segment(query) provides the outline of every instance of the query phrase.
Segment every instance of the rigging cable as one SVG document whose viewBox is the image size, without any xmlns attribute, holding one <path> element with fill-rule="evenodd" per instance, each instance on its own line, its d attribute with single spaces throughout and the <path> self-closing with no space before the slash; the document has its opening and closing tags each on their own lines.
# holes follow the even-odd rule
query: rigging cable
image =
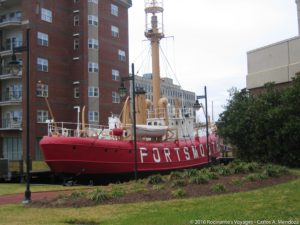
<svg viewBox="0 0 300 225">
<path fill-rule="evenodd" d="M 171 65 L 166 56 L 162 48 L 160 47 L 161 52 L 165 59 L 171 70 L 171 71 L 174 75 L 175 79 L 181 88 L 181 85 L 176 75 L 176 74 L 171 66 Z"/>
<path fill-rule="evenodd" d="M 137 70 L 136 74 L 138 74 L 140 70 L 143 66 L 149 54 L 150 50 L 149 45 L 146 45 L 140 53 L 133 61 L 134 64 L 139 64 L 141 65 Z M 138 59 L 139 60 L 142 59 L 141 62 L 142 63 L 137 63 Z M 146 55 L 145 52 L 148 51 L 148 52 Z M 145 55 L 144 57 L 142 56 Z"/>
<path fill-rule="evenodd" d="M 145 62 L 146 62 L 150 61 L 146 59 L 150 58 L 149 57 L 151 50 L 150 45 L 148 45 L 146 49 L 145 47 L 146 50 L 148 47 L 148 52 L 142 60 L 141 65 L 140 63 L 140 67 L 138 67 L 136 74 L 137 75 L 138 75 L 140 71 L 144 66 Z M 140 55 L 141 57 L 141 54 Z"/>
</svg>

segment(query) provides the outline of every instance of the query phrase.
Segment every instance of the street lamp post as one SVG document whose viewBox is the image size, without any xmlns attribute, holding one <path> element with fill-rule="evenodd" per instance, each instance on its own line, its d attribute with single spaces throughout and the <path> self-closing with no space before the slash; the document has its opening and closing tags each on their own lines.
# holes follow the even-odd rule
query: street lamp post
<svg viewBox="0 0 300 225">
<path fill-rule="evenodd" d="M 133 121 L 133 128 L 132 126 L 133 133 L 134 151 L 134 164 L 135 162 L 134 175 L 136 182 L 138 177 L 138 172 L 137 153 L 137 147 L 136 128 L 136 105 L 135 100 L 136 94 L 135 85 L 135 81 L 134 64 L 132 64 L 131 67 L 132 71 L 132 75 L 130 76 L 121 78 L 121 86 L 119 87 L 119 91 L 120 97 L 124 97 L 125 96 L 127 91 L 125 86 L 124 85 L 124 81 L 132 81 L 132 103 Z"/>
<path fill-rule="evenodd" d="M 202 107 L 203 107 L 201 103 L 200 105 L 198 99 L 205 99 L 205 112 L 206 128 L 206 142 L 207 152 L 207 156 L 208 162 L 210 162 L 209 149 L 209 139 L 208 122 L 208 117 L 207 100 L 207 89 L 205 85 L 204 90 L 204 95 L 198 96 L 196 96 L 196 104 L 195 102 L 194 107 L 197 111 L 198 110 Z"/>
<path fill-rule="evenodd" d="M 13 51 L 12 61 L 9 64 L 12 69 L 10 70 L 13 72 L 19 69 L 20 69 L 20 62 L 17 61 L 15 53 L 18 52 L 22 52 L 26 51 L 27 64 L 26 65 L 26 178 L 27 176 L 26 183 L 26 189 L 24 195 L 24 199 L 23 203 L 26 204 L 30 202 L 31 201 L 30 180 L 30 135 L 29 137 L 30 131 L 30 121 L 29 123 L 30 117 L 29 115 L 30 111 L 30 80 L 30 30 L 28 27 L 26 30 L 26 46 L 22 46 L 14 48 Z"/>
</svg>

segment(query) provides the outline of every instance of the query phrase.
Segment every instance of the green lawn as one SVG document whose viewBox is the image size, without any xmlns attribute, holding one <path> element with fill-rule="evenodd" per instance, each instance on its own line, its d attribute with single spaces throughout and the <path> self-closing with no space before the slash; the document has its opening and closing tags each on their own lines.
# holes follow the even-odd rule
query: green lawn
<svg viewBox="0 0 300 225">
<path fill-rule="evenodd" d="M 292 219 L 300 224 L 300 179 L 287 183 L 244 193 L 228 194 L 210 197 L 203 197 L 162 202 L 110 205 L 106 205 L 94 207 L 80 208 L 49 209 L 39 208 L 26 208 L 21 205 L 16 205 L 0 206 L 0 224 L 34 224 L 38 225 L 45 224 L 87 224 L 112 225 L 116 224 L 133 225 L 175 225 L 198 224 L 205 224 L 197 220 L 202 220 L 219 221 L 228 220 L 234 222 L 234 220 L 247 221 L 251 220 L 255 222 L 258 220 L 288 220 Z M 300 170 L 294 170 L 295 173 L 300 174 Z"/>
</svg>

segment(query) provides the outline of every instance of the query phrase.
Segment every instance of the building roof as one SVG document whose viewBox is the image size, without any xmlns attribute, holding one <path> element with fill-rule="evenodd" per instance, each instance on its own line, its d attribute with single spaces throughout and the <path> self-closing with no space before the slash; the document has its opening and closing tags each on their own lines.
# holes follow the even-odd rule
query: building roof
<svg viewBox="0 0 300 225">
<path fill-rule="evenodd" d="M 118 2 L 124 5 L 129 8 L 130 7 L 132 6 L 132 0 L 115 0 Z"/>
<path fill-rule="evenodd" d="M 300 39 L 300 36 L 297 36 L 283 40 L 270 44 L 254 49 L 251 50 L 247 52 L 247 54 L 262 50 L 263 49 L 269 48 L 273 46 L 274 46 L 287 42 L 297 39 Z"/>
</svg>

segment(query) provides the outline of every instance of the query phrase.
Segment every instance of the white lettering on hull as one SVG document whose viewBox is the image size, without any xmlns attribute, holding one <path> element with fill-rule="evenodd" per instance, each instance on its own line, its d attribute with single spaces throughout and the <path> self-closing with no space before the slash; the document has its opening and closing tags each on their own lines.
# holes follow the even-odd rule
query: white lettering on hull
<svg viewBox="0 0 300 225">
<path fill-rule="evenodd" d="M 170 157 L 170 153 L 171 155 L 170 150 L 169 148 L 164 148 L 164 153 L 166 161 L 167 162 L 172 162 L 171 158 Z"/>
<path fill-rule="evenodd" d="M 190 155 L 188 151 L 189 150 L 188 147 L 184 147 L 184 152 L 186 160 L 190 160 L 190 158 L 191 160 Z"/>
<path fill-rule="evenodd" d="M 141 162 L 144 163 L 144 157 L 148 156 L 148 152 L 147 148 L 142 147 L 141 146 L 140 151 Z"/>
<path fill-rule="evenodd" d="M 159 149 L 157 148 L 153 148 L 152 153 L 153 151 L 153 158 L 155 163 L 160 163 L 161 161 L 160 154 L 159 153 Z"/>
<path fill-rule="evenodd" d="M 180 148 L 174 148 L 174 150 L 177 154 L 178 161 L 180 162 L 181 161 L 179 153 Z"/>
<path fill-rule="evenodd" d="M 198 159 L 199 157 L 198 151 L 197 150 L 195 146 L 192 146 L 192 151 L 194 159 Z"/>
<path fill-rule="evenodd" d="M 150 162 L 161 163 L 163 158 L 165 159 L 165 162 L 174 162 L 172 161 L 177 159 L 179 163 L 180 162 L 184 159 L 188 161 L 203 158 L 205 158 L 206 153 L 205 152 L 205 148 L 203 144 L 199 144 L 199 146 L 191 146 L 190 148 L 186 146 L 187 147 L 180 148 L 176 147 L 172 149 L 168 148 L 164 148 L 160 151 L 159 152 L 159 148 L 152 148 L 152 153 L 145 147 L 141 147 L 139 148 L 140 152 L 140 159 L 141 163 L 144 163 L 147 158 L 147 162 Z M 216 150 L 216 143 L 212 143 L 212 151 L 215 152 Z"/>
</svg>

